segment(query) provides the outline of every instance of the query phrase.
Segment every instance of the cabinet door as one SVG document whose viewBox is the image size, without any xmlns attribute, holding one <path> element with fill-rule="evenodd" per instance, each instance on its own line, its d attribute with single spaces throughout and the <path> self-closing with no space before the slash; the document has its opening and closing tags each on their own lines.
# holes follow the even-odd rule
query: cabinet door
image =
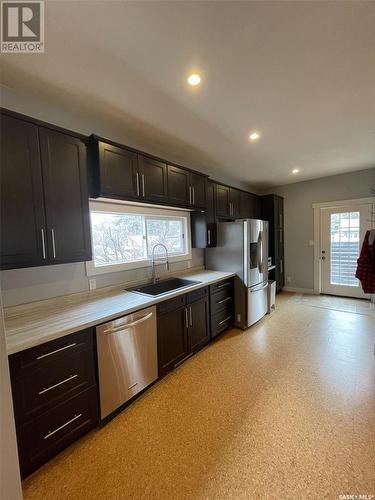
<svg viewBox="0 0 375 500">
<path fill-rule="evenodd" d="M 140 181 L 138 174 L 137 154 L 132 151 L 114 146 L 101 141 L 98 143 L 99 153 L 99 159 L 100 181 L 99 191 L 101 195 L 109 195 L 121 198 L 137 198 L 140 193 Z"/>
<path fill-rule="evenodd" d="M 163 162 L 158 161 L 152 158 L 146 157 L 139 154 L 140 195 L 147 200 L 154 201 L 167 201 L 168 199 L 167 165 Z"/>
<path fill-rule="evenodd" d="M 236 189 L 232 188 L 230 188 L 230 211 L 229 215 L 234 218 L 238 218 L 241 216 L 240 205 L 240 191 Z"/>
<path fill-rule="evenodd" d="M 187 328 L 187 308 L 179 308 L 179 309 L 171 311 L 158 317 L 158 355 L 159 375 L 163 375 L 172 369 L 188 355 Z"/>
<path fill-rule="evenodd" d="M 190 172 L 181 168 L 174 166 L 168 164 L 168 184 L 169 200 L 171 204 L 181 205 L 186 206 L 190 204 Z"/>
<path fill-rule="evenodd" d="M 47 129 L 39 128 L 41 151 L 47 225 L 47 240 L 50 263 L 73 262 L 91 260 L 91 247 L 89 213 L 87 183 L 86 147 L 80 139 L 58 132 Z"/>
<path fill-rule="evenodd" d="M 1 237 L 0 241 L 1 261 L 1 268 L 6 269 L 42 265 L 46 259 L 45 246 L 45 221 L 42 180 L 37 127 L 33 124 L 5 115 L 1 115 L 1 166 L 0 171 L 1 203 Z"/>
<path fill-rule="evenodd" d="M 229 187 L 223 185 L 217 184 L 216 185 L 216 215 L 219 217 L 228 217 L 229 213 Z"/>
<path fill-rule="evenodd" d="M 194 173 L 190 173 L 190 180 L 192 192 L 192 206 L 199 208 L 203 208 L 207 206 L 207 177 Z"/>
<path fill-rule="evenodd" d="M 188 342 L 189 352 L 192 352 L 196 351 L 205 345 L 210 340 L 209 321 L 209 305 L 208 298 L 205 298 L 188 306 L 189 325 L 188 332 Z"/>
</svg>

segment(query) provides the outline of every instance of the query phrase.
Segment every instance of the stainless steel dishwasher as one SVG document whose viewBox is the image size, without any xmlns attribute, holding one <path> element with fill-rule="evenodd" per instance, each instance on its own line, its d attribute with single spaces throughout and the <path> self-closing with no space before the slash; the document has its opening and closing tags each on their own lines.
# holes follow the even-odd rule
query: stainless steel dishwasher
<svg viewBox="0 0 375 500">
<path fill-rule="evenodd" d="M 96 327 L 99 375 L 101 418 L 103 419 L 158 378 L 156 305 Z"/>
</svg>

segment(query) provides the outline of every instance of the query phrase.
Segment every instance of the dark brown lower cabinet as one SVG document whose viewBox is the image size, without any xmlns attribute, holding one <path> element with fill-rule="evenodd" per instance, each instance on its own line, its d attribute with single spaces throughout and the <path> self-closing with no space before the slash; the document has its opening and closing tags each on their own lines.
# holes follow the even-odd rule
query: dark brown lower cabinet
<svg viewBox="0 0 375 500">
<path fill-rule="evenodd" d="M 210 286 L 210 315 L 211 335 L 212 339 L 232 325 L 234 321 L 234 282 L 233 278 L 229 278 Z"/>
<path fill-rule="evenodd" d="M 98 421 L 98 397 L 96 372 L 94 329 L 88 329 L 12 355 L 9 359 L 20 466 L 22 478 L 27 476 L 60 451 L 96 425 Z"/>
<path fill-rule="evenodd" d="M 160 377 L 177 366 L 185 359 L 205 345 L 210 340 L 209 323 L 209 312 L 208 287 L 204 287 L 188 294 L 164 302 L 158 305 L 158 353 L 159 375 Z"/>
</svg>

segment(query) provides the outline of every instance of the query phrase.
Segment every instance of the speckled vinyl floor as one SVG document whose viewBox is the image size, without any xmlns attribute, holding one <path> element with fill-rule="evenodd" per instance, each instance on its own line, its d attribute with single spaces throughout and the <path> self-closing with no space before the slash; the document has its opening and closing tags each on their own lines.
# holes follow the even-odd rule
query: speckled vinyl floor
<svg viewBox="0 0 375 500">
<path fill-rule="evenodd" d="M 370 316 L 314 307 L 295 301 L 291 295 L 281 294 L 276 312 L 245 332 L 234 329 L 228 332 L 151 389 L 125 411 L 103 428 L 92 432 L 57 457 L 24 482 L 24 495 L 26 500 L 145 499 L 339 499 L 339 495 L 375 495 L 375 318 Z"/>
</svg>

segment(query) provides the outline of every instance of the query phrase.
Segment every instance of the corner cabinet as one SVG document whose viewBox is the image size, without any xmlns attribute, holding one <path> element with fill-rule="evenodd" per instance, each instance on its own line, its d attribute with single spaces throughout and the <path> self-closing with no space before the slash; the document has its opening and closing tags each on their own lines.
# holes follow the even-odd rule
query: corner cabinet
<svg viewBox="0 0 375 500">
<path fill-rule="evenodd" d="M 276 280 L 276 288 L 277 292 L 281 291 L 285 284 L 284 265 L 284 199 L 276 194 L 261 196 L 262 214 L 262 219 L 269 221 L 269 255 L 272 259 L 272 264 L 275 265 L 275 269 L 270 272 L 270 279 Z"/>
<path fill-rule="evenodd" d="M 7 269 L 91 260 L 91 250 L 86 161 L 86 147 L 80 138 L 21 119 L 13 115 L 1 112 L 1 170 L 0 174 L 1 192 L 1 227 L 0 262 L 1 269 Z"/>
</svg>

